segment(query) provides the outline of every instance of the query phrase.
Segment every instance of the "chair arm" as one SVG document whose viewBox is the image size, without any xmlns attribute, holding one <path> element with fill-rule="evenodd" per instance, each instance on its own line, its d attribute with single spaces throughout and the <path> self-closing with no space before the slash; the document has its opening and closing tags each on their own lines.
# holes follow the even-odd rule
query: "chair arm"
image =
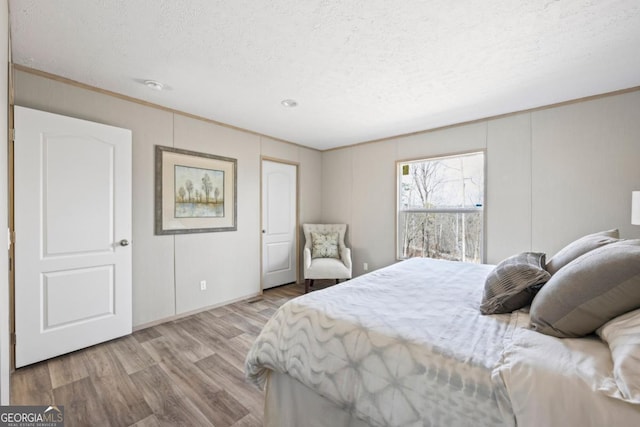
<svg viewBox="0 0 640 427">
<path fill-rule="evenodd" d="M 311 252 L 309 248 L 307 247 L 305 247 L 303 251 L 303 253 L 304 269 L 307 270 L 311 265 L 311 260 L 312 260 L 311 256 Z"/>
<path fill-rule="evenodd" d="M 351 272 L 352 268 L 351 251 L 350 248 L 344 247 L 342 247 L 341 252 L 341 260 Z"/>
</svg>

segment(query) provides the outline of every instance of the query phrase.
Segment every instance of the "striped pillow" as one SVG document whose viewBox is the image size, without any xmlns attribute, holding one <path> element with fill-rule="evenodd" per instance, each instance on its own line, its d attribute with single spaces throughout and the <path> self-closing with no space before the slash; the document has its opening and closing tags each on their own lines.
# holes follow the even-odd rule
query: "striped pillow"
<svg viewBox="0 0 640 427">
<path fill-rule="evenodd" d="M 539 253 L 525 252 L 508 258 L 499 263 L 486 278 L 484 292 L 480 308 L 481 314 L 494 314 L 511 312 L 530 304 L 539 289 L 551 276 L 545 269 L 545 253 Z"/>
</svg>

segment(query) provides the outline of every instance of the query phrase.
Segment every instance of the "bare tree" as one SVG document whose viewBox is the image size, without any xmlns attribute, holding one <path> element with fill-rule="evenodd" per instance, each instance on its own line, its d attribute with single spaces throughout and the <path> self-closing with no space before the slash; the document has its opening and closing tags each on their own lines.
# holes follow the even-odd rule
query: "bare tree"
<svg viewBox="0 0 640 427">
<path fill-rule="evenodd" d="M 191 180 L 187 180 L 185 183 L 185 187 L 189 197 L 189 201 L 192 201 L 191 194 L 193 190 L 194 187 L 192 182 Z"/>
<path fill-rule="evenodd" d="M 413 183 L 418 192 L 422 203 L 422 207 L 428 207 L 431 200 L 431 196 L 433 192 L 442 182 L 439 172 L 442 165 L 440 161 L 431 161 L 411 164 L 411 172 L 413 180 Z"/>
<path fill-rule="evenodd" d="M 443 182 L 443 178 L 440 172 L 442 167 L 441 162 L 437 161 L 414 163 L 410 165 L 410 173 L 412 178 L 411 189 L 417 191 L 420 201 L 421 207 L 428 208 L 431 204 L 431 197 L 433 193 Z M 421 256 L 433 256 L 433 251 L 432 232 L 435 226 L 434 221 L 434 215 L 414 215 L 414 220 L 411 228 L 411 232 L 406 233 L 408 236 L 405 241 L 406 244 L 420 245 Z"/>
<path fill-rule="evenodd" d="M 180 187 L 178 191 L 178 200 L 181 200 L 179 201 L 184 202 L 185 198 L 186 192 L 184 188 L 185 187 Z"/>
<path fill-rule="evenodd" d="M 220 196 L 220 191 L 218 187 L 217 186 L 214 190 L 214 202 L 216 203 L 218 202 L 219 194 Z"/>
<path fill-rule="evenodd" d="M 211 192 L 213 188 L 213 184 L 208 174 L 205 174 L 202 179 L 202 190 L 204 191 L 205 195 L 205 203 L 209 203 L 209 195 Z"/>
</svg>

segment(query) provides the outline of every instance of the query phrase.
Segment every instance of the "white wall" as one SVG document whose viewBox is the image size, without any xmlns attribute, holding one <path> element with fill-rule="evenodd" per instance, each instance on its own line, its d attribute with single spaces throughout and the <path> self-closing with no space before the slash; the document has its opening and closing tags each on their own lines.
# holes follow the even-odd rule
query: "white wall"
<svg viewBox="0 0 640 427">
<path fill-rule="evenodd" d="M 486 261 L 495 263 L 511 255 L 531 248 L 531 147 L 530 114 L 521 114 L 489 121 L 487 131 L 486 211 Z"/>
<path fill-rule="evenodd" d="M 253 296 L 260 293 L 260 158 L 264 156 L 299 162 L 301 181 L 300 201 L 301 221 L 320 219 L 321 152 L 281 142 L 257 135 L 140 104 L 21 71 L 15 71 L 15 104 L 131 129 L 133 133 L 133 314 L 134 327 L 203 308 Z M 154 145 L 162 145 L 236 158 L 238 162 L 238 231 L 227 232 L 161 236 L 154 235 Z M 207 279 L 208 291 L 200 291 L 199 281 Z"/>
<path fill-rule="evenodd" d="M 640 189 L 640 91 L 616 95 L 433 131 L 330 151 L 323 152 L 322 220 L 329 222 L 346 222 L 350 227 L 349 237 L 353 252 L 355 274 L 363 274 L 362 263 L 367 261 L 371 270 L 395 262 L 395 161 L 477 150 L 486 150 L 487 159 L 486 226 L 486 262 L 495 263 L 518 252 L 532 250 L 544 252 L 551 256 L 568 242 L 584 234 L 617 227 L 625 238 L 640 238 L 640 227 L 630 225 L 630 198 L 632 189 Z"/>
<path fill-rule="evenodd" d="M 640 188 L 640 119 L 640 91 L 586 101 L 330 151 L 324 153 L 161 110 L 28 73 L 16 71 L 16 104 L 133 129 L 134 141 L 134 325 L 140 325 L 193 310 L 250 296 L 259 292 L 260 268 L 260 160 L 264 155 L 300 164 L 300 222 L 344 222 L 349 224 L 348 241 L 353 249 L 355 274 L 363 274 L 362 263 L 367 262 L 372 270 L 395 262 L 395 161 L 477 150 L 487 150 L 486 262 L 495 263 L 519 251 L 536 250 L 552 255 L 566 243 L 583 234 L 617 226 L 624 237 L 640 237 L 640 227 L 630 225 L 630 191 Z M 160 236 L 153 235 L 153 146 L 157 144 L 208 152 L 238 159 L 238 232 L 194 235 Z M 199 292 L 199 281 L 205 279 L 211 284 L 205 293 Z"/>
<path fill-rule="evenodd" d="M 8 74 L 9 50 L 8 3 L 4 2 L 0 9 L 0 55 L 2 59 L 0 67 L 0 118 L 0 146 L 0 235 L 4 235 L 4 230 L 8 223 L 8 167 L 7 158 L 8 142 L 7 138 L 8 128 Z M 9 333 L 9 289 L 7 256 L 0 261 L 0 405 L 8 405 L 10 401 L 10 382 L 9 372 L 10 356 Z M 0 247 L 4 247 L 4 242 L 0 239 Z"/>
<path fill-rule="evenodd" d="M 632 93 L 557 108 L 538 111 L 531 114 L 532 144 L 532 247 L 537 250 L 545 250 L 552 253 L 562 248 L 566 242 L 589 232 L 616 227 L 620 229 L 622 237 L 640 237 L 640 227 L 630 224 L 632 190 L 640 188 L 640 90 Z"/>
</svg>

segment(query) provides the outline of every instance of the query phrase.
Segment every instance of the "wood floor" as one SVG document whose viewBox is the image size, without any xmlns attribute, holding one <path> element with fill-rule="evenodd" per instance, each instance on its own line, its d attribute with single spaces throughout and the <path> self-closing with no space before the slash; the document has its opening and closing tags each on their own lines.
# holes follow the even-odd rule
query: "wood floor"
<svg viewBox="0 0 640 427">
<path fill-rule="evenodd" d="M 263 393 L 244 379 L 244 360 L 250 346 L 262 327 L 280 305 L 304 291 L 304 285 L 288 285 L 265 291 L 261 300 L 239 302 L 139 331 L 129 336 L 16 370 L 11 379 L 11 401 L 17 405 L 64 405 L 65 426 L 229 426 L 237 427 L 262 426 L 263 406 Z"/>
</svg>

